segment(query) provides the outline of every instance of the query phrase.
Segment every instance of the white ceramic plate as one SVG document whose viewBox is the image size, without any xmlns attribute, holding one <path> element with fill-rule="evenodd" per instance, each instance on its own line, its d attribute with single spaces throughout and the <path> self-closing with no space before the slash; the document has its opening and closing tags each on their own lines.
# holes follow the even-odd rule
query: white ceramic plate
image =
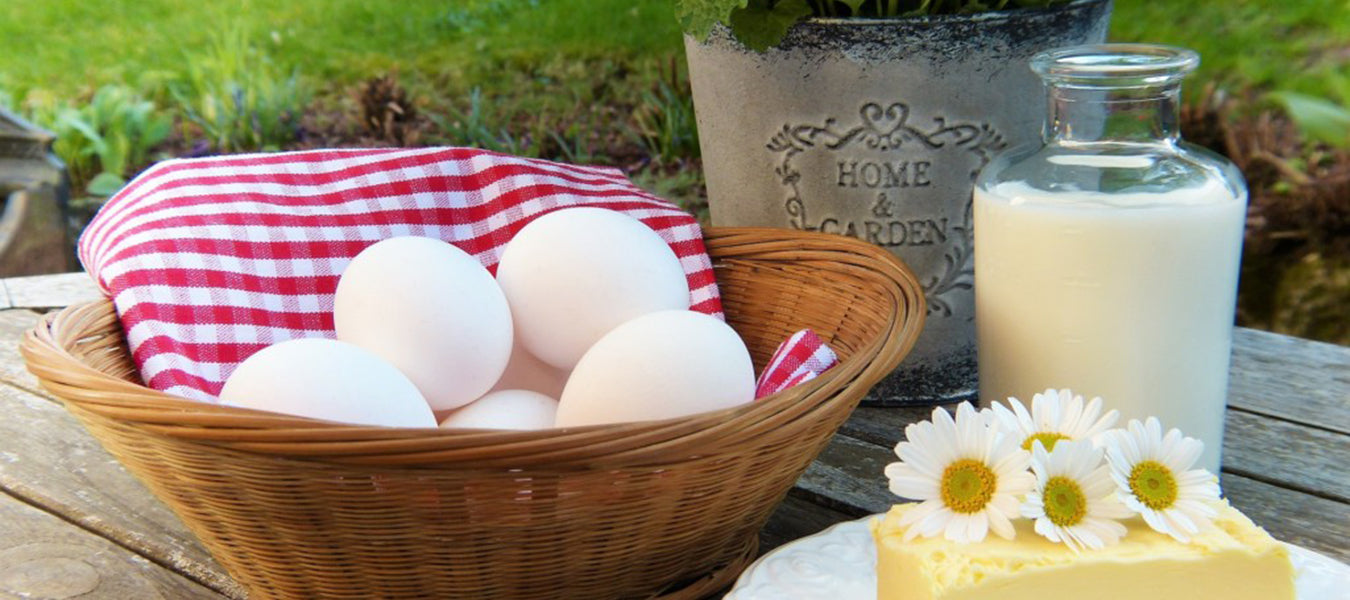
<svg viewBox="0 0 1350 600">
<path fill-rule="evenodd" d="M 814 535 L 800 539 L 780 547 L 760 558 L 744 572 L 731 592 L 723 600 L 876 600 L 875 548 L 867 523 L 873 516 L 857 520 L 840 523 Z M 1298 600 L 1343 600 L 1350 585 L 1350 566 L 1298 546 L 1287 544 L 1297 574 L 1296 587 Z"/>
</svg>

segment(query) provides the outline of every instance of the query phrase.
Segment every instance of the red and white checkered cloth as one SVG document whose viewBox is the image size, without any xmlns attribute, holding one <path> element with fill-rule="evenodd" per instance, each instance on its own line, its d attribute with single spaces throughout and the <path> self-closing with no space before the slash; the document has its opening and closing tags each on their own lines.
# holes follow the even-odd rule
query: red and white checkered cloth
<svg viewBox="0 0 1350 600">
<path fill-rule="evenodd" d="M 776 350 L 756 384 L 756 399 L 761 398 L 787 389 L 815 378 L 838 363 L 837 354 L 816 334 L 808 329 L 797 332 L 782 343 Z"/>
<path fill-rule="evenodd" d="M 416 235 L 446 240 L 476 257 L 493 273 L 505 243 L 534 217 L 565 207 L 596 205 L 638 218 L 661 235 L 679 257 L 690 283 L 692 310 L 721 316 L 720 298 L 698 224 L 692 216 L 631 184 L 619 170 L 513 157 L 475 149 L 429 148 L 425 149 L 331 150 L 174 160 L 154 165 L 108 201 L 80 238 L 79 251 L 84 266 L 117 307 L 134 360 L 149 387 L 188 398 L 213 401 L 237 363 L 270 344 L 299 337 L 333 337 L 332 305 L 338 277 L 352 257 L 374 242 L 395 236 Z"/>
</svg>

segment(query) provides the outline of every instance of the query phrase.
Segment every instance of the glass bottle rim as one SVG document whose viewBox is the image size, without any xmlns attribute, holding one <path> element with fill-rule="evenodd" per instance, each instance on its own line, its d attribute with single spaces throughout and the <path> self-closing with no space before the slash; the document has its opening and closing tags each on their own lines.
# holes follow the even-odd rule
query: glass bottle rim
<svg viewBox="0 0 1350 600">
<path fill-rule="evenodd" d="M 1055 49 L 1037 54 L 1031 60 L 1031 69 L 1050 85 L 1073 87 L 1115 88 L 1152 87 L 1177 83 L 1199 65 L 1200 57 L 1196 52 L 1184 48 L 1155 44 L 1116 44 L 1083 45 Z"/>
</svg>

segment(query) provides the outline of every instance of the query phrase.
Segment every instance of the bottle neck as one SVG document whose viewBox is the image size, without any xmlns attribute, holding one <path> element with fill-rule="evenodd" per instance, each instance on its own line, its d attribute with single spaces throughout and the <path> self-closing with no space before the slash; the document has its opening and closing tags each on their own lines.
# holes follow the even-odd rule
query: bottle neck
<svg viewBox="0 0 1350 600">
<path fill-rule="evenodd" d="M 1179 112 L 1180 82 L 1172 82 L 1165 85 L 1127 88 L 1083 87 L 1052 85 L 1048 86 L 1049 114 L 1044 131 L 1045 142 L 1067 145 L 1104 142 L 1117 142 L 1137 144 L 1175 144 L 1179 138 Z"/>
</svg>

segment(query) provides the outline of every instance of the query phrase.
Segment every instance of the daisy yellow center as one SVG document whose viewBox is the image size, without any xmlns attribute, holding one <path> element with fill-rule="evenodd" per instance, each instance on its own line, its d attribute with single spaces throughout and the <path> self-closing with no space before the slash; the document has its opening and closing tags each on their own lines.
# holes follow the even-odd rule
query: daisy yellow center
<svg viewBox="0 0 1350 600">
<path fill-rule="evenodd" d="M 1029 436 L 1023 441 L 1022 446 L 1023 450 L 1031 451 L 1035 441 L 1041 441 L 1047 452 L 1052 451 L 1057 441 L 1070 439 L 1068 436 L 1053 432 L 1040 432 Z"/>
<path fill-rule="evenodd" d="M 996 489 L 997 476 L 985 463 L 972 459 L 962 459 L 952 463 L 944 470 L 940 484 L 941 497 L 945 505 L 954 512 L 966 514 L 977 513 L 983 510 L 991 500 Z"/>
<path fill-rule="evenodd" d="M 1056 476 L 1048 479 L 1043 492 L 1043 501 L 1046 515 L 1051 522 L 1060 527 L 1068 527 L 1078 524 L 1086 516 L 1087 508 L 1087 499 L 1078 483 L 1071 478 Z"/>
<path fill-rule="evenodd" d="M 1157 461 L 1148 460 L 1137 463 L 1132 469 L 1128 480 L 1131 491 L 1140 502 L 1149 508 L 1155 510 L 1163 510 L 1173 505 L 1177 498 L 1178 492 L 1178 486 L 1175 477 L 1170 469 Z"/>
</svg>

